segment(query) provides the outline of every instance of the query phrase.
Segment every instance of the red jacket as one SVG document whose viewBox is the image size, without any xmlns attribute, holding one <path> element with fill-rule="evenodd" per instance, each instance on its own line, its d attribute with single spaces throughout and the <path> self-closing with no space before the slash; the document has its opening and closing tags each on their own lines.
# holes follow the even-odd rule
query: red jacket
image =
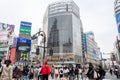
<svg viewBox="0 0 120 80">
<path fill-rule="evenodd" d="M 50 75 L 50 68 L 48 64 L 46 62 L 45 65 L 42 66 L 41 71 L 42 75 L 46 74 L 49 75 Z"/>
</svg>

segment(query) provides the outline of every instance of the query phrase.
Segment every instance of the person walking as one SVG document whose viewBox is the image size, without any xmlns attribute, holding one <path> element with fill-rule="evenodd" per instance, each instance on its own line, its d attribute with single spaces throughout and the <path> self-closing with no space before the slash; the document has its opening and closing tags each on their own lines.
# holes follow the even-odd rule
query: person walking
<svg viewBox="0 0 120 80">
<path fill-rule="evenodd" d="M 104 69 L 103 70 L 102 66 L 99 65 L 98 71 L 99 75 L 99 79 L 103 79 L 104 78 L 106 73 Z"/>
<path fill-rule="evenodd" d="M 82 80 L 87 80 L 87 75 L 86 77 L 87 72 L 86 74 L 87 69 L 84 67 L 83 66 L 82 73 Z"/>
<path fill-rule="evenodd" d="M 9 64 L 11 64 L 11 60 L 6 60 L 5 63 L 4 67 L 3 65 L 3 70 L 1 76 L 1 80 L 12 80 L 12 74 L 13 70 L 11 65 Z"/>
<path fill-rule="evenodd" d="M 38 71 L 38 80 L 42 80 L 42 75 L 41 70 L 41 66 L 39 66 L 38 69 L 39 73 Z"/>
<path fill-rule="evenodd" d="M 69 80 L 69 76 L 68 73 L 69 75 L 69 71 L 68 67 L 65 67 L 64 70 L 64 76 L 66 80 Z"/>
<path fill-rule="evenodd" d="M 78 66 L 76 66 L 75 71 L 75 79 L 78 80 L 79 80 L 79 70 Z"/>
<path fill-rule="evenodd" d="M 74 72 L 74 68 L 72 66 L 69 70 L 69 80 L 74 80 L 75 73 Z"/>
<path fill-rule="evenodd" d="M 110 73 L 112 77 L 113 72 L 112 68 L 110 68 Z"/>
<path fill-rule="evenodd" d="M 20 80 L 23 80 L 23 65 L 20 64 L 18 68 L 19 68 L 20 72 L 19 73 Z"/>
<path fill-rule="evenodd" d="M 64 75 L 63 68 L 62 66 L 59 70 L 59 74 L 60 80 L 65 80 L 63 79 Z"/>
<path fill-rule="evenodd" d="M 23 80 L 28 80 L 28 74 L 29 70 L 27 64 L 23 69 Z"/>
<path fill-rule="evenodd" d="M 87 76 L 89 80 L 93 80 L 94 78 L 94 68 L 92 64 L 93 63 L 89 63 L 89 68 L 88 69 Z"/>
<path fill-rule="evenodd" d="M 2 61 L 0 58 L 0 80 L 1 80 L 1 75 L 3 71 L 3 67 L 1 63 Z"/>
<path fill-rule="evenodd" d="M 115 67 L 115 74 L 118 80 L 119 76 L 118 69 L 119 68 Z"/>
<path fill-rule="evenodd" d="M 53 65 L 51 68 L 51 76 L 53 80 L 54 80 L 55 69 Z"/>
<path fill-rule="evenodd" d="M 42 76 L 42 80 L 48 80 L 48 76 L 50 75 L 50 67 L 47 62 L 48 61 L 44 62 L 44 63 L 41 69 Z"/>
<path fill-rule="evenodd" d="M 16 66 L 13 71 L 13 76 L 14 80 L 18 80 L 20 77 L 20 71 L 18 67 Z"/>
<path fill-rule="evenodd" d="M 34 79 L 34 69 L 32 65 L 29 71 L 29 79 L 32 80 Z"/>
<path fill-rule="evenodd" d="M 55 69 L 55 80 L 59 79 L 58 78 L 58 74 L 59 72 L 57 66 Z"/>
</svg>

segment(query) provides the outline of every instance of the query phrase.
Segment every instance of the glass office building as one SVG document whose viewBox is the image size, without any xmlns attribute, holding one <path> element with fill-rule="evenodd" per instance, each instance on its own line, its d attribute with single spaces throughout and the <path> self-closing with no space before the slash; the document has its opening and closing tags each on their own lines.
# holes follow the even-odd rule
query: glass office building
<svg viewBox="0 0 120 80">
<path fill-rule="evenodd" d="M 63 60 L 68 62 L 75 63 L 80 62 L 81 64 L 82 58 L 82 41 L 81 37 L 82 29 L 81 31 L 82 27 L 82 26 L 79 13 L 79 7 L 72 1 L 64 1 L 60 2 L 56 2 L 49 5 L 46 11 L 43 21 L 43 30 L 45 31 L 47 38 L 47 44 L 46 44 L 48 48 L 47 49 L 47 54 L 49 54 L 50 49 L 53 49 L 53 56 L 55 56 L 59 58 L 57 59 L 59 60 L 55 59 L 56 60 L 59 62 L 63 61 Z"/>
</svg>

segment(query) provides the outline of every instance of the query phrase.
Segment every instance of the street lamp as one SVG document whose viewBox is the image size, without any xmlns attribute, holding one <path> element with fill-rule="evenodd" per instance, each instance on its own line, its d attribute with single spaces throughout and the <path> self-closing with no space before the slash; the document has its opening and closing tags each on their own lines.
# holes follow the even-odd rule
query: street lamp
<svg viewBox="0 0 120 80">
<path fill-rule="evenodd" d="M 41 31 L 39 28 L 39 31 L 30 38 L 33 39 L 33 40 L 39 37 L 40 36 L 44 37 L 43 38 L 43 63 L 45 59 L 45 55 L 46 49 L 45 51 L 46 46 L 45 48 L 46 39 L 46 35 L 44 31 Z"/>
<path fill-rule="evenodd" d="M 45 59 L 45 53 L 46 51 L 45 46 L 46 40 L 46 36 L 44 31 L 40 31 L 43 33 L 41 34 L 40 34 L 43 38 L 43 63 Z"/>
</svg>

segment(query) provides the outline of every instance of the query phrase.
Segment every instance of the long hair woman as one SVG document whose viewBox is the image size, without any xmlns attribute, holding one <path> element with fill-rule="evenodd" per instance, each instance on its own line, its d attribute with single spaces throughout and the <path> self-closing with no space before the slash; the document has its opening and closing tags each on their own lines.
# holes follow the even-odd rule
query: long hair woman
<svg viewBox="0 0 120 80">
<path fill-rule="evenodd" d="M 9 64 L 11 64 L 11 60 L 6 60 L 5 62 L 5 66 L 4 64 L 3 69 L 1 77 L 2 79 L 0 80 L 12 80 L 12 66 Z"/>
</svg>

